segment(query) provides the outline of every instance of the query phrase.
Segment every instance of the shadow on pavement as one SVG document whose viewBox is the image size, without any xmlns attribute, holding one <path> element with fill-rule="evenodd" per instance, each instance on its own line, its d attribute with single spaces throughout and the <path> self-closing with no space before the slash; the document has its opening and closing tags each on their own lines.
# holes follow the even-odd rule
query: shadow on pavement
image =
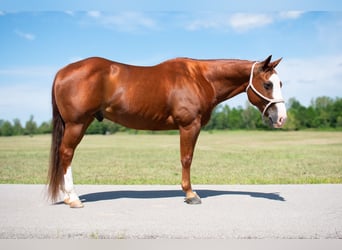
<svg viewBox="0 0 342 250">
<path fill-rule="evenodd" d="M 111 200 L 123 198 L 140 199 L 154 199 L 161 198 L 180 197 L 184 197 L 184 193 L 179 190 L 141 190 L 137 191 L 131 190 L 124 190 L 120 191 L 111 191 L 92 193 L 81 195 L 79 198 L 84 202 L 93 202 L 107 200 Z M 216 190 L 200 189 L 196 191 L 201 198 L 205 198 L 215 196 L 228 195 L 232 195 L 249 196 L 255 198 L 259 198 L 280 201 L 286 201 L 283 197 L 277 193 L 264 193 L 260 192 L 240 191 L 224 191 Z"/>
</svg>

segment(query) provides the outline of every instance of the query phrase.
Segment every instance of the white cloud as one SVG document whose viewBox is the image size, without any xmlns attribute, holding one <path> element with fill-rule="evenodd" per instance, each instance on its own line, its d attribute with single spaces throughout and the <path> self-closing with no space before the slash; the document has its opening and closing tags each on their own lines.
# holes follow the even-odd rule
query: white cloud
<svg viewBox="0 0 342 250">
<path fill-rule="evenodd" d="M 30 33 L 23 32 L 19 30 L 14 30 L 15 34 L 16 34 L 20 37 L 30 41 L 32 41 L 36 39 L 36 36 L 34 34 Z"/>
<path fill-rule="evenodd" d="M 155 20 L 140 12 L 121 12 L 117 14 L 111 14 L 103 12 L 97 11 L 90 11 L 87 13 L 88 17 L 92 18 L 92 22 L 94 21 L 103 26 L 107 28 L 123 31 L 129 32 L 138 31 L 142 29 L 157 29 L 157 24 Z"/>
<path fill-rule="evenodd" d="M 264 14 L 239 13 L 230 13 L 226 14 L 210 12 L 202 13 L 186 24 L 185 28 L 193 31 L 203 29 L 214 29 L 227 30 L 232 29 L 238 32 L 244 32 L 256 28 L 265 26 L 273 22 L 273 18 L 272 15 Z"/>
<path fill-rule="evenodd" d="M 273 22 L 273 19 L 271 15 L 263 14 L 258 14 L 240 13 L 236 13 L 231 16 L 229 20 L 229 24 L 234 30 L 239 31 L 245 31 L 256 28 L 265 26 Z"/>
<path fill-rule="evenodd" d="M 223 15 L 211 13 L 205 13 L 203 16 L 203 14 L 196 17 L 192 20 L 188 22 L 185 26 L 186 29 L 192 31 L 203 29 L 226 29 L 228 26 L 228 15 Z"/>
<path fill-rule="evenodd" d="M 99 11 L 89 11 L 88 10 L 87 15 L 94 18 L 97 18 L 101 16 L 101 12 Z"/>
<path fill-rule="evenodd" d="M 297 19 L 303 15 L 305 13 L 302 11 L 283 11 L 285 12 L 280 12 L 279 15 L 281 18 L 286 19 Z"/>
</svg>

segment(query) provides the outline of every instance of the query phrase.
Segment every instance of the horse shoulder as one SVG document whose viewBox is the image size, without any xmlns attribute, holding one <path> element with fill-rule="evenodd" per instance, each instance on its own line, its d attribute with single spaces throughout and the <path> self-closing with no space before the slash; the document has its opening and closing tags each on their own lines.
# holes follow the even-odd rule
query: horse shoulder
<svg viewBox="0 0 342 250">
<path fill-rule="evenodd" d="M 215 102 L 215 92 L 211 83 L 207 81 L 203 75 L 204 65 L 197 61 L 186 59 L 178 59 L 174 62 L 182 64 L 182 69 L 178 73 L 177 81 L 174 85 L 174 89 L 172 91 L 171 101 L 174 119 L 179 124 L 185 125 L 190 123 L 199 116 L 201 116 L 202 124 L 206 124 L 208 121 Z"/>
</svg>

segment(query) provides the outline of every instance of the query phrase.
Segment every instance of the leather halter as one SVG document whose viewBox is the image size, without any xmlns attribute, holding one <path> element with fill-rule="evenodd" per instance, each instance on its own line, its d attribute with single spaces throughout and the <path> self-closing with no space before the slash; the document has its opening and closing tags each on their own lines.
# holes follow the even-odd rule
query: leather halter
<svg viewBox="0 0 342 250">
<path fill-rule="evenodd" d="M 248 86 L 246 88 L 246 92 L 248 95 L 247 91 L 250 89 L 252 89 L 254 92 L 256 94 L 264 100 L 268 102 L 268 103 L 265 107 L 262 113 L 262 117 L 264 117 L 265 113 L 269 107 L 273 104 L 278 103 L 283 103 L 285 102 L 284 99 L 272 99 L 265 96 L 256 89 L 253 84 L 253 74 L 255 65 L 259 62 L 254 62 L 251 69 L 251 72 Z"/>
</svg>

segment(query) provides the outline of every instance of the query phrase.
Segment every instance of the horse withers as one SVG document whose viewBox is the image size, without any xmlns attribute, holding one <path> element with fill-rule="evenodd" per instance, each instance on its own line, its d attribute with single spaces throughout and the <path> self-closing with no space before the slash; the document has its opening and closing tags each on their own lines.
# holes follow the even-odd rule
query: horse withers
<svg viewBox="0 0 342 250">
<path fill-rule="evenodd" d="M 102 58 L 90 58 L 73 63 L 63 68 L 56 74 L 52 90 L 53 126 L 49 173 L 49 195 L 52 201 L 57 201 L 61 190 L 65 193 L 64 202 L 74 208 L 84 207 L 74 189 L 71 165 L 75 149 L 80 142 L 87 128 L 95 118 L 101 121 L 105 118 L 129 128 L 141 130 L 179 130 L 180 138 L 180 152 L 182 168 L 182 178 L 181 185 L 185 195 L 185 201 L 190 204 L 202 203 L 200 197 L 192 190 L 190 178 L 190 171 L 195 145 L 201 128 L 209 121 L 212 111 L 216 105 L 243 92 L 247 93 L 249 101 L 259 109 L 263 117 L 269 120 L 270 125 L 276 128 L 282 127 L 286 120 L 286 110 L 281 91 L 282 84 L 275 70 L 281 59 L 271 62 L 271 55 L 263 61 L 259 62 L 244 60 L 198 60 L 186 58 L 178 58 L 166 61 L 157 65 L 148 67 L 127 65 Z"/>
</svg>

